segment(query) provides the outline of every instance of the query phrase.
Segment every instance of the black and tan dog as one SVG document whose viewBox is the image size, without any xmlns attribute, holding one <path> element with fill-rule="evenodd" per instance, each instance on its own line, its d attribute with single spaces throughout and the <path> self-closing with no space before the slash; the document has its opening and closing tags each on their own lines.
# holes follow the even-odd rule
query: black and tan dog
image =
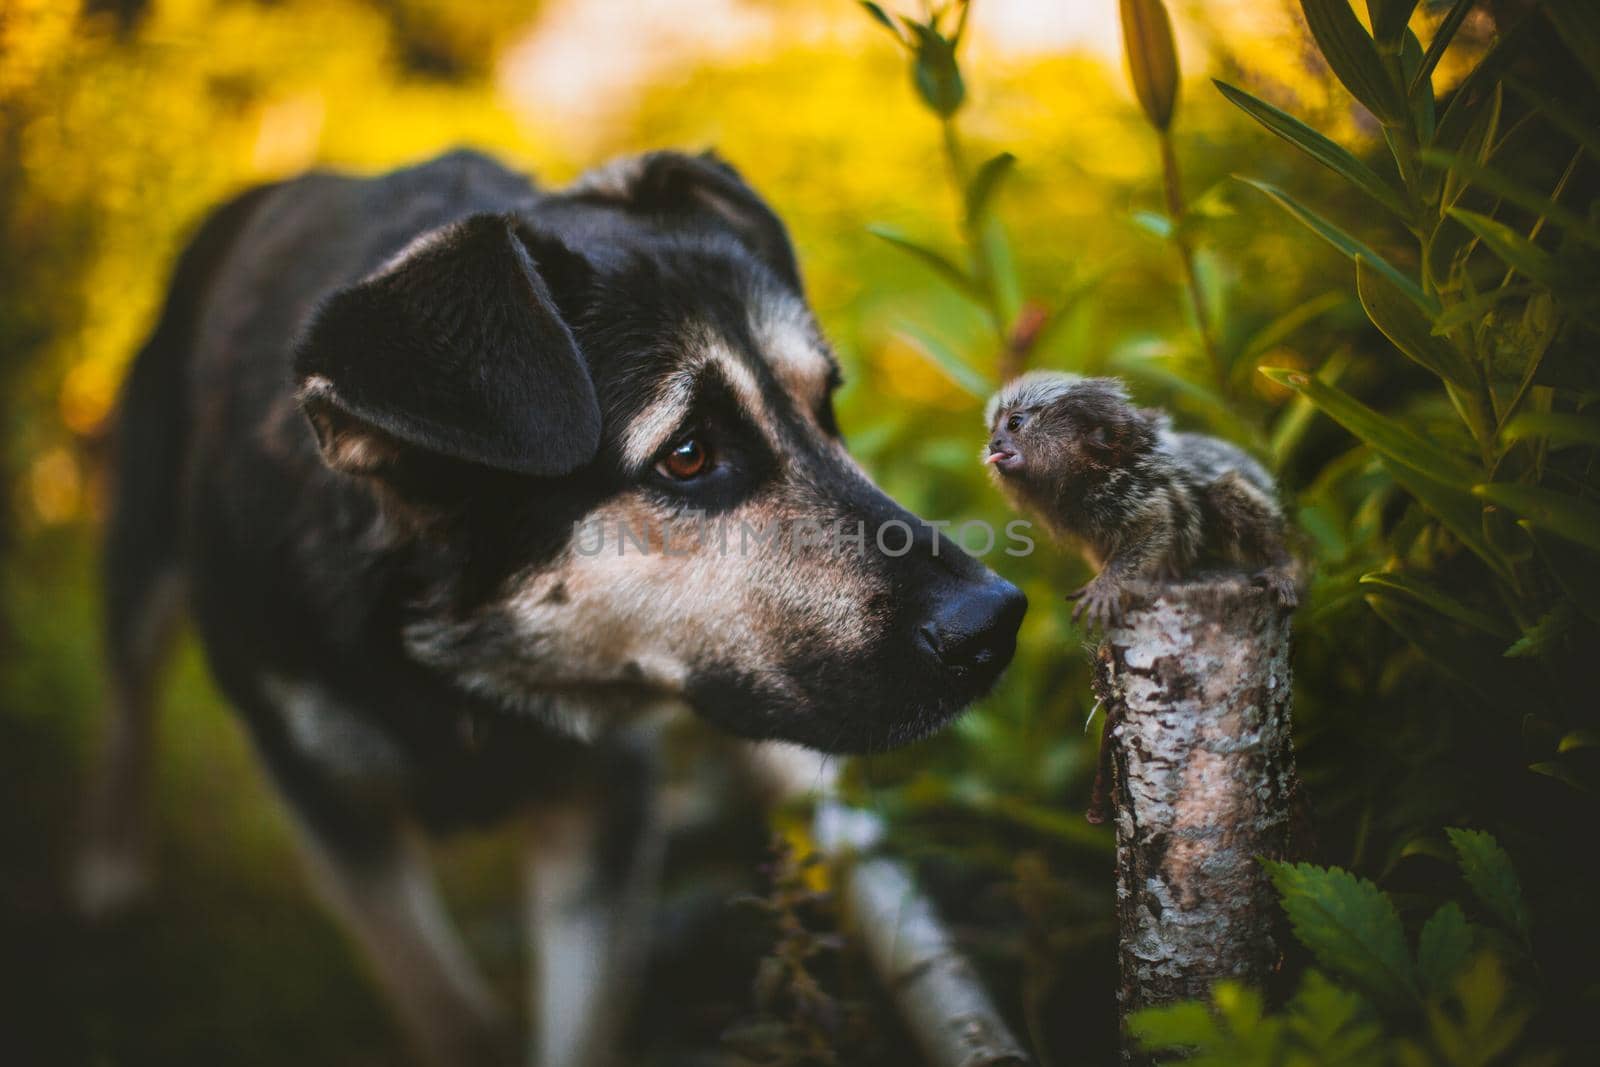
<svg viewBox="0 0 1600 1067">
<path fill-rule="evenodd" d="M 842 753 L 890 748 L 930 733 L 987 689 L 1010 659 L 1024 606 L 1022 595 L 885 497 L 846 454 L 830 405 L 840 374 L 804 300 L 795 258 L 782 224 L 730 167 L 713 157 L 660 152 L 617 162 L 551 194 L 479 154 L 460 153 L 374 179 L 320 173 L 246 193 L 214 214 L 181 259 L 162 319 L 125 385 L 108 553 L 109 631 L 118 708 L 81 889 L 102 902 L 135 879 L 141 782 L 149 756 L 154 677 L 179 608 L 194 615 L 217 682 L 245 717 L 258 752 L 294 812 L 320 889 L 360 943 L 421 1046 L 438 1062 L 484 1063 L 505 1056 L 503 1020 L 443 919 L 416 836 L 528 813 L 536 953 L 535 1056 L 549 1066 L 602 1060 L 620 1014 L 655 852 L 646 728 L 659 710 L 686 707 L 733 734 Z M 735 532 L 671 543 L 670 529 L 692 519 Z M 795 524 L 844 533 L 843 539 L 789 536 Z"/>
</svg>

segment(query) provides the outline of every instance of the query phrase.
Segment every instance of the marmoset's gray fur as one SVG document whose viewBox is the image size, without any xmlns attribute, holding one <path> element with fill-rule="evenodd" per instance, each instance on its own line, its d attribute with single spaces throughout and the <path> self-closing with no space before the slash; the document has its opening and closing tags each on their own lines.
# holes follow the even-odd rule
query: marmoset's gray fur
<svg viewBox="0 0 1600 1067">
<path fill-rule="evenodd" d="M 1088 378 L 1059 372 L 1030 372 L 1006 384 L 987 404 L 985 419 L 991 435 L 985 457 L 999 486 L 1016 508 L 1037 514 L 1056 537 L 1079 548 L 1101 573 L 1071 596 L 1079 601 L 1073 613 L 1099 625 L 1120 620 L 1128 581 L 1176 579 L 1204 560 L 1258 568 L 1257 577 L 1288 608 L 1298 603 L 1294 567 L 1284 543 L 1284 520 L 1269 473 L 1236 445 L 1204 434 L 1174 432 L 1165 413 L 1132 405 L 1121 381 L 1103 377 Z"/>
</svg>

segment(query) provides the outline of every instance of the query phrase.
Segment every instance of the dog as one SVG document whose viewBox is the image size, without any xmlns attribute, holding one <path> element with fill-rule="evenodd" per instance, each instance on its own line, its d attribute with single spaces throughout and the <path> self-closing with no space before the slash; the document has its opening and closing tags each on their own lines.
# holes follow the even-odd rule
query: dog
<svg viewBox="0 0 1600 1067">
<path fill-rule="evenodd" d="M 684 708 L 739 739 L 790 742 L 824 754 L 881 751 L 929 735 L 990 688 L 1011 658 L 1026 602 L 1020 592 L 885 496 L 846 452 L 831 404 L 841 373 L 808 307 L 791 241 L 774 211 L 719 157 L 662 151 L 619 160 L 551 192 L 483 155 L 462 151 L 374 178 L 319 172 L 246 192 L 209 216 L 179 260 L 159 323 L 131 369 L 119 406 L 106 555 L 107 640 L 115 703 L 80 887 L 102 904 L 135 887 L 157 677 L 176 619 L 192 616 L 212 672 L 290 811 L 317 887 L 359 946 L 424 1056 L 439 1064 L 510 1062 L 518 1042 L 445 920 L 422 850 L 426 835 L 525 818 L 535 984 L 530 1055 L 547 1067 L 598 1063 L 613 1055 L 660 843 L 650 725 Z M 716 524 L 722 538 L 677 536 L 687 524 Z M 796 525 L 845 537 L 789 536 Z"/>
</svg>

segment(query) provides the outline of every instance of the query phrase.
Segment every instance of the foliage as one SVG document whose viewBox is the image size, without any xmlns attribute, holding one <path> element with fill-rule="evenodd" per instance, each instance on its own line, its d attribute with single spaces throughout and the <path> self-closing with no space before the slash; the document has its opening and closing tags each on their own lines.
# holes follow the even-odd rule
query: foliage
<svg viewBox="0 0 1600 1067">
<path fill-rule="evenodd" d="M 1340 868 L 1270 863 L 1269 870 L 1298 939 L 1311 951 L 1321 969 L 1307 970 L 1296 994 L 1278 1013 L 1267 1012 L 1261 993 L 1231 982 L 1218 982 L 1209 1005 L 1197 1001 L 1143 1010 L 1129 1021 L 1134 1035 L 1150 1051 L 1194 1050 L 1193 1062 L 1244 1067 L 1326 1064 L 1403 1065 L 1407 1067 L 1554 1063 L 1555 1056 L 1528 1050 L 1537 983 L 1512 978 L 1523 959 L 1489 946 L 1498 944 L 1469 923 L 1456 901 L 1446 901 L 1422 924 L 1414 956 L 1407 946 L 1396 900 Z M 1502 927 L 1497 933 L 1525 937 L 1527 926 L 1516 875 L 1500 845 L 1488 833 L 1451 828 L 1446 833 L 1458 852 L 1460 873 Z M 1501 914 L 1515 900 L 1517 910 Z"/>
<path fill-rule="evenodd" d="M 1266 452 L 1293 493 L 1317 571 L 1298 664 L 1301 765 L 1324 805 L 1325 822 L 1355 863 L 1378 875 L 1434 883 L 1437 844 L 1424 827 L 1467 814 L 1504 825 L 1533 853 L 1548 898 L 1566 900 L 1594 874 L 1591 859 L 1568 848 L 1594 817 L 1591 737 L 1597 708 L 1582 649 L 1596 647 L 1596 576 L 1600 561 L 1600 420 L 1592 355 L 1600 337 L 1593 127 L 1600 100 L 1585 56 L 1594 17 L 1582 5 L 1474 16 L 1472 4 L 1369 3 L 1365 23 L 1345 0 L 1304 0 L 1302 10 L 1314 53 L 1382 134 L 1381 158 L 1325 111 L 1322 123 L 1296 115 L 1249 67 L 1215 82 L 1219 95 L 1325 175 L 1316 182 L 1260 173 L 1277 156 L 1261 152 L 1237 176 L 1243 200 L 1216 186 L 1191 203 L 1183 193 L 1176 62 L 1164 3 L 1122 3 L 1125 48 L 1135 95 L 1159 147 L 1163 213 L 1136 206 L 1129 219 L 1172 247 L 1189 307 L 1188 330 L 1161 340 L 1159 360 L 1106 359 L 1076 347 L 1047 353 L 1077 370 L 1117 370 L 1217 431 Z M 1526 981 L 1527 961 L 1542 952 L 1545 967 L 1581 968 L 1582 950 L 1536 939 L 1506 854 L 1485 833 L 1450 831 L 1466 880 L 1495 924 L 1488 952 L 1458 902 L 1439 904 L 1409 947 L 1398 900 L 1354 872 L 1305 864 L 1271 867 L 1295 931 L 1320 966 L 1360 992 L 1339 992 L 1314 972 L 1285 1013 L 1271 1014 L 1255 994 L 1220 986 L 1214 1015 L 1192 1005 L 1175 1008 L 1159 1025 L 1193 1032 L 1217 1062 L 1486 1062 L 1530 1048 L 1532 1011 L 1568 1037 L 1582 1031 L 1576 988 L 1537 990 Z M 1217 263 L 1253 249 L 1226 241 L 1230 212 L 1260 214 L 1249 193 L 1347 262 L 1345 294 L 1302 289 L 1247 331 L 1251 293 Z M 1017 373 L 1031 353 L 989 344 L 936 351 L 933 361 L 965 386 Z M 1336 1052 L 1302 1034 L 1345 1040 L 1340 1013 L 1365 995 L 1382 1011 Z M 1597 944 L 1595 916 L 1564 905 L 1562 925 L 1588 947 Z M 1320 370 L 1281 343 L 1322 329 Z M 942 273 L 960 300 L 976 300 L 970 272 L 946 259 Z M 1025 181 L 1030 162 L 1019 148 L 1006 168 Z M 1354 439 L 1342 444 L 1316 412 Z"/>
</svg>

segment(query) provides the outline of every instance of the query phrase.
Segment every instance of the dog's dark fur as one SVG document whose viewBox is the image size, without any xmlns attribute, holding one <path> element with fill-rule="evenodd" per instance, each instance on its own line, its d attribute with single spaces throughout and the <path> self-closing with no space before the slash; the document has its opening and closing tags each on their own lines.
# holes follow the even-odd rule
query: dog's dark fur
<svg viewBox="0 0 1600 1067">
<path fill-rule="evenodd" d="M 845 454 L 830 409 L 838 371 L 804 304 L 795 256 L 777 216 L 717 158 L 660 153 L 618 162 L 551 194 L 479 154 L 461 152 L 377 179 L 318 174 L 248 192 L 214 214 L 180 261 L 163 318 L 125 386 L 108 554 L 110 645 L 120 711 L 100 820 L 101 876 L 116 868 L 146 747 L 151 686 L 180 580 L 219 685 L 245 716 L 260 754 L 298 817 L 327 893 L 368 948 L 403 1011 L 437 1060 L 476 1057 L 495 1019 L 436 930 L 404 857 L 404 825 L 441 829 L 502 818 L 537 802 L 578 816 L 603 803 L 607 828 L 645 826 L 647 776 L 623 738 L 645 709 L 682 705 L 744 738 L 789 740 L 832 752 L 883 749 L 927 734 L 984 691 L 1008 662 L 1024 605 L 1019 593 L 885 498 Z M 749 553 L 575 552 L 574 523 L 596 519 L 659 528 L 698 513 L 739 523 L 865 524 L 865 554 L 790 541 Z M 659 468 L 663 453 L 691 434 L 717 461 L 702 477 L 676 482 Z M 587 900 L 626 882 L 639 842 L 607 843 L 612 871 L 580 886 Z M 538 1039 L 549 1061 L 592 1060 L 605 1035 Z M 872 550 L 874 529 L 897 518 L 916 531 L 910 553 L 895 558 Z M 587 849 L 563 831 L 540 833 L 556 852 Z"/>
</svg>

